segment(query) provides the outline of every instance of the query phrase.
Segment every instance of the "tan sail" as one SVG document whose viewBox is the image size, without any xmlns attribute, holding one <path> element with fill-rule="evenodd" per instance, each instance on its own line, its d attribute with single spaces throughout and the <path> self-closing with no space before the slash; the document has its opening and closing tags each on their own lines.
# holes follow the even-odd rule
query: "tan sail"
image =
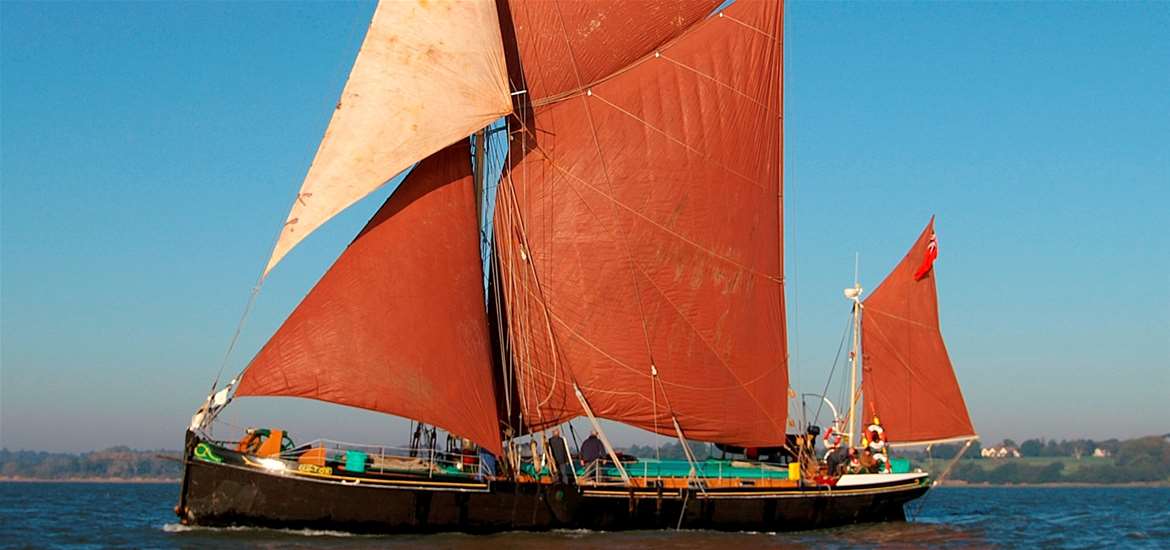
<svg viewBox="0 0 1170 550">
<path fill-rule="evenodd" d="M 495 2 L 491 0 L 432 0 L 424 2 L 380 2 L 333 117 L 264 271 L 264 276 L 298 243 L 332 217 L 418 161 L 512 111 Z"/>
</svg>

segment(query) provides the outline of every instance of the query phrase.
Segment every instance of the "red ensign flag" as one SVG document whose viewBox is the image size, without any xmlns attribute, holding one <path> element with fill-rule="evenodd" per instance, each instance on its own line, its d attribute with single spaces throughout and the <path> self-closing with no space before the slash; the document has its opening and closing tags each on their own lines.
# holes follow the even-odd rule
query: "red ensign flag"
<svg viewBox="0 0 1170 550">
<path fill-rule="evenodd" d="M 935 233 L 932 232 L 930 236 L 926 251 L 924 256 L 922 262 L 914 274 L 915 281 L 923 279 L 931 270 L 934 261 L 938 255 L 938 247 Z"/>
</svg>

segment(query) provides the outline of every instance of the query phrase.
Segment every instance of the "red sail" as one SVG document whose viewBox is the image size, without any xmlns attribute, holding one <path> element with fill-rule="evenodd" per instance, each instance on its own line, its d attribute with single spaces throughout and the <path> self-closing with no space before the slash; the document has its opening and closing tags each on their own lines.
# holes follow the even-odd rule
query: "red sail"
<svg viewBox="0 0 1170 550">
<path fill-rule="evenodd" d="M 940 332 L 934 270 L 927 271 L 918 281 L 914 276 L 929 254 L 934 233 L 933 218 L 906 256 L 863 304 L 862 331 L 863 355 L 863 394 L 867 423 L 874 414 L 878 415 L 890 441 L 896 444 L 924 443 L 973 437 L 975 433 Z"/>
<path fill-rule="evenodd" d="M 422 160 L 249 365 L 241 381 L 236 396 L 290 396 L 310 398 L 398 415 L 437 425 L 498 453 L 501 449 L 491 374 L 491 356 L 483 303 L 474 188 L 470 171 L 468 142 L 462 141 Z"/>
<path fill-rule="evenodd" d="M 525 85 L 533 104 L 587 86 L 622 69 L 682 32 L 712 12 L 721 0 L 640 0 L 633 2 L 626 0 L 509 0 L 504 9 L 510 11 L 520 55 L 524 66 Z"/>
<path fill-rule="evenodd" d="M 526 420 L 538 429 L 584 414 L 572 388 L 578 384 L 596 415 L 665 434 L 673 434 L 672 415 L 690 438 L 746 446 L 784 443 L 788 393 L 781 230 L 782 5 L 778 2 L 739 0 L 719 16 L 704 20 L 648 57 L 566 99 L 535 107 L 512 150 L 513 163 L 500 187 L 496 220 L 513 353 Z M 544 68 L 524 60 L 530 79 Z M 525 43 L 524 28 L 517 28 L 519 42 Z"/>
</svg>

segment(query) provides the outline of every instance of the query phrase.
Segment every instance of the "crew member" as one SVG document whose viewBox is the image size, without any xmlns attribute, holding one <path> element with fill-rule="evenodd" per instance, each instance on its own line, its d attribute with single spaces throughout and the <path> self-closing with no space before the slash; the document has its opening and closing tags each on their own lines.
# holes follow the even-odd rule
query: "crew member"
<svg viewBox="0 0 1170 550">
<path fill-rule="evenodd" d="M 863 468 L 856 449 L 851 446 L 848 450 L 848 460 L 845 466 L 846 473 L 855 474 L 860 473 Z"/>
<path fill-rule="evenodd" d="M 878 464 L 871 450 L 867 447 L 862 452 L 858 460 L 859 466 L 859 470 L 864 473 L 877 473 Z"/>
<path fill-rule="evenodd" d="M 881 425 L 879 418 L 875 415 L 871 424 L 867 428 L 868 438 L 867 449 L 872 455 L 878 466 L 878 470 L 888 473 L 890 472 L 890 467 L 886 452 L 886 442 L 884 434 L 884 430 Z"/>
<path fill-rule="evenodd" d="M 557 468 L 560 481 L 566 484 L 570 484 L 574 482 L 574 476 L 571 470 L 573 468 L 572 461 L 567 444 L 561 434 L 559 428 L 552 428 L 552 436 L 548 441 L 548 446 Z"/>
<path fill-rule="evenodd" d="M 494 478 L 497 474 L 497 462 L 495 456 L 488 450 L 481 447 L 478 449 L 479 469 L 476 478 L 482 480 L 489 478 Z"/>
<path fill-rule="evenodd" d="M 587 438 L 582 443 L 580 447 L 580 457 L 584 465 L 590 464 L 597 460 L 602 459 L 606 454 L 604 446 L 601 440 L 599 439 L 597 430 L 593 430 Z"/>
</svg>

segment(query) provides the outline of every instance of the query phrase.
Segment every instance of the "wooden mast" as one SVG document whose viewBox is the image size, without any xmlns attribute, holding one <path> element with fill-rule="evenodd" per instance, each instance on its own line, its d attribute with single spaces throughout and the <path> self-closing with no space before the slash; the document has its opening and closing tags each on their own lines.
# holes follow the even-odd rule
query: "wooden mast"
<svg viewBox="0 0 1170 550">
<path fill-rule="evenodd" d="M 486 127 L 480 129 L 475 133 L 474 146 L 474 167 L 473 176 L 476 199 L 477 226 L 477 231 L 482 231 L 484 214 L 483 209 L 483 199 L 485 191 L 485 177 L 486 171 L 484 165 L 486 154 L 485 155 L 486 143 Z M 483 237 L 481 233 L 481 243 Z"/>
<path fill-rule="evenodd" d="M 849 446 L 854 446 L 856 442 L 856 435 L 861 427 L 855 423 L 859 420 L 856 410 L 859 400 L 857 380 L 858 376 L 858 361 L 860 357 L 860 342 L 861 336 L 860 332 L 861 306 L 860 297 L 863 291 L 858 280 L 858 270 L 859 254 L 855 254 L 855 282 L 853 287 L 844 290 L 845 296 L 853 302 L 852 311 L 852 343 L 850 356 L 851 370 L 851 378 L 849 399 L 847 437 Z"/>
</svg>

